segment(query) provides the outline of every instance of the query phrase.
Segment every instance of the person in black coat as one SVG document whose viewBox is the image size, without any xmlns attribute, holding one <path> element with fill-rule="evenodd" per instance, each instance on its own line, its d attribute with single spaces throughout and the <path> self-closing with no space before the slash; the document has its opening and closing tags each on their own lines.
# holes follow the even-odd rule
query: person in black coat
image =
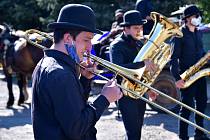
<svg viewBox="0 0 210 140">
<path fill-rule="evenodd" d="M 203 57 L 205 54 L 202 41 L 202 33 L 196 28 L 201 22 L 201 13 L 199 9 L 194 5 L 191 5 L 184 10 L 183 21 L 184 19 L 185 23 L 181 29 L 183 33 L 183 37 L 181 38 L 175 38 L 174 47 L 174 52 L 172 56 L 171 65 L 171 69 L 174 76 L 176 80 L 177 80 L 176 85 L 178 88 L 182 88 L 184 86 L 184 82 L 186 82 L 181 79 L 180 75 L 188 69 Z M 196 103 L 196 110 L 200 111 L 200 112 L 204 113 L 206 108 L 207 102 L 207 91 L 206 80 L 205 78 L 201 78 L 194 83 L 189 87 L 185 89 L 181 89 L 181 92 L 182 102 L 186 104 L 191 107 L 195 107 L 194 103 L 195 105 Z M 184 140 L 188 140 L 189 139 L 188 132 L 188 124 L 180 120 L 179 123 L 179 135 L 180 139 Z M 209 140 L 205 134 L 201 131 L 197 129 L 196 128 L 194 139 L 197 140 Z M 188 120 L 191 112 L 187 109 L 183 107 L 182 107 L 180 111 L 180 116 L 185 118 Z M 204 127 L 203 121 L 204 123 L 203 117 L 200 116 L 196 114 L 195 116 L 195 120 L 196 124 L 202 127 Z M 195 100 L 196 102 L 193 101 Z"/>
<path fill-rule="evenodd" d="M 119 26 L 119 25 L 123 20 L 124 10 L 122 9 L 117 9 L 115 12 L 115 20 L 112 24 L 111 29 L 107 35 L 101 39 L 100 40 L 99 42 L 93 45 L 93 48 L 96 54 L 96 56 L 97 56 L 103 59 L 108 60 L 109 60 L 109 58 L 106 53 L 106 52 L 108 48 L 107 48 L 110 44 L 122 31 L 122 27 Z"/>
<path fill-rule="evenodd" d="M 150 14 L 153 10 L 154 12 L 153 4 L 152 6 L 151 0 L 137 0 L 136 2 L 135 9 L 141 13 L 142 14 L 142 18 L 148 20 L 146 21 L 148 22 L 143 25 L 144 29 L 143 28 L 144 34 L 144 35 L 148 35 L 151 31 L 153 27 L 154 23 L 155 22 L 151 19 Z"/>
<path fill-rule="evenodd" d="M 142 18 L 140 12 L 139 12 L 135 10 L 130 10 L 132 11 L 129 11 L 124 14 L 123 21 L 120 25 L 123 29 L 123 33 L 113 41 L 110 45 L 110 54 L 111 62 L 124 67 L 132 69 L 137 69 L 142 67 L 146 65 L 146 69 L 150 71 L 154 71 L 156 66 L 151 62 L 152 61 L 146 60 L 139 62 L 133 63 L 133 62 L 139 51 L 143 45 L 143 41 L 141 39 L 143 36 L 143 25 L 145 22 Z M 144 116 L 146 105 L 146 103 L 140 99 L 131 99 L 133 98 L 127 96 L 123 96 L 119 101 L 119 108 L 121 112 L 123 121 L 126 131 L 128 139 L 129 140 L 139 140 L 141 137 L 141 130 L 143 123 Z M 119 81 L 121 80 L 120 78 Z"/>
<path fill-rule="evenodd" d="M 93 68 L 91 63 L 82 62 L 84 52 L 89 52 L 91 49 L 91 40 L 94 34 L 100 32 L 95 27 L 95 16 L 93 10 L 87 6 L 78 4 L 68 4 L 61 9 L 57 22 L 52 23 L 48 25 L 49 28 L 54 30 L 54 43 L 50 50 L 45 50 L 45 54 L 44 56 L 37 65 L 33 73 L 33 82 L 32 90 L 33 94 L 32 103 L 32 122 L 34 135 L 34 139 L 41 140 L 96 140 L 96 130 L 95 125 L 104 111 L 108 107 L 110 103 L 122 98 L 122 94 L 120 90 L 116 85 L 114 80 L 109 81 L 104 87 L 99 97 L 91 104 L 87 104 L 87 97 L 84 93 L 83 85 L 87 83 L 87 81 L 94 76 L 90 72 Z M 82 65 L 87 68 L 80 68 L 78 64 Z M 81 84 L 80 80 L 84 81 Z"/>
</svg>

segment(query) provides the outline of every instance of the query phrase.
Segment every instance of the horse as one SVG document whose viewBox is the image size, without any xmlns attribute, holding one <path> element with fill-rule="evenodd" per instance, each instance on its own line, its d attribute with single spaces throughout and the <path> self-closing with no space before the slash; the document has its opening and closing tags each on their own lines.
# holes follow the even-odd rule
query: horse
<svg viewBox="0 0 210 140">
<path fill-rule="evenodd" d="M 5 75 L 7 83 L 7 85 L 9 96 L 7 103 L 7 107 L 11 107 L 14 103 L 14 97 L 12 87 L 12 74 L 16 73 L 17 77 L 17 82 L 19 89 L 20 93 L 19 96 L 18 105 L 22 105 L 27 99 L 28 101 L 27 82 L 27 77 L 31 75 L 36 65 L 43 56 L 44 55 L 43 50 L 27 42 L 28 41 L 24 38 L 24 34 L 23 30 L 21 33 L 17 31 L 13 31 L 8 25 L 5 24 L 0 26 L 0 54 L 1 58 L 0 62 L 2 62 L 3 67 L 3 71 Z M 45 38 L 40 35 L 35 35 L 39 40 L 40 43 L 44 46 L 48 48 L 52 45 L 52 42 Z M 40 42 L 40 38 L 42 39 L 41 42 Z"/>
</svg>

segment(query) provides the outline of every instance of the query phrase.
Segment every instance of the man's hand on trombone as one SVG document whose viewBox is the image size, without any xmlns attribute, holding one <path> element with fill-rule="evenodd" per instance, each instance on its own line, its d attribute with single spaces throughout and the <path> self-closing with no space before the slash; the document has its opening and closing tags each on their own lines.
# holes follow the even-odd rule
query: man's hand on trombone
<svg viewBox="0 0 210 140">
<path fill-rule="evenodd" d="M 84 61 L 79 64 L 82 66 L 83 66 L 80 70 L 81 74 L 88 79 L 90 79 L 94 77 L 93 71 L 94 73 L 97 69 L 97 64 L 90 61 L 85 61 L 87 62 Z"/>
<path fill-rule="evenodd" d="M 108 81 L 104 86 L 102 90 L 101 94 L 106 97 L 107 100 L 111 103 L 116 101 L 120 99 L 123 95 L 123 94 L 120 89 L 117 85 L 116 79 L 111 79 L 113 80 Z"/>
<path fill-rule="evenodd" d="M 104 86 L 101 92 L 101 95 L 105 96 L 106 99 L 111 103 L 116 101 L 120 99 L 123 95 L 123 94 L 120 89 L 117 85 L 116 79 L 114 78 L 110 80 L 104 85 Z M 89 60 L 85 61 L 80 63 L 81 69 L 80 71 L 83 76 L 89 79 L 93 78 L 94 77 L 94 73 L 98 73 L 96 72 L 97 70 L 97 64 L 95 62 L 93 63 Z"/>
</svg>

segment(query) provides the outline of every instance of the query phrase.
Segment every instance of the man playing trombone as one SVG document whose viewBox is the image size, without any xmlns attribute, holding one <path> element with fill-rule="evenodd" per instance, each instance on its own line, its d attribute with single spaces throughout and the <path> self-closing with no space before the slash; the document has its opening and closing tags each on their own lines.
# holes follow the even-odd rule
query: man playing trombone
<svg viewBox="0 0 210 140">
<path fill-rule="evenodd" d="M 87 6 L 78 4 L 68 4 L 61 9 L 57 22 L 51 23 L 48 27 L 54 30 L 54 43 L 50 50 L 45 50 L 45 54 L 36 67 L 33 74 L 33 85 L 32 89 L 33 93 L 32 106 L 32 118 L 34 135 L 35 139 L 40 139 L 45 140 L 49 139 L 58 140 L 96 140 L 96 130 L 94 126 L 99 119 L 103 112 L 109 105 L 109 103 L 113 102 L 121 98 L 122 94 L 120 90 L 116 85 L 114 80 L 108 82 L 101 91 L 101 94 L 91 105 L 87 104 L 86 96 L 80 82 L 81 76 L 82 74 L 83 78 L 89 79 L 94 76 L 88 71 L 93 68 L 84 68 L 92 66 L 91 64 L 82 62 L 83 60 L 83 54 L 90 51 L 92 46 L 91 43 L 94 33 L 100 32 L 95 27 L 95 16 L 93 10 Z M 77 66 L 80 66 L 83 65 L 81 69 Z"/>
<path fill-rule="evenodd" d="M 201 32 L 196 28 L 201 22 L 201 12 L 195 5 L 191 5 L 185 9 L 183 15 L 183 19 L 185 23 L 182 28 L 183 36 L 183 38 L 175 38 L 174 52 L 172 56 L 171 65 L 171 69 L 173 74 L 177 81 L 175 85 L 179 88 L 183 88 L 185 83 L 184 82 L 179 75 L 197 62 L 205 53 L 203 47 L 201 35 Z M 200 112 L 204 113 L 206 108 L 207 102 L 207 91 L 206 82 L 205 78 L 201 78 L 189 87 L 185 89 L 181 89 L 181 92 L 182 102 L 191 107 L 195 107 L 194 103 L 196 103 L 196 110 L 200 111 Z M 189 139 L 188 132 L 188 124 L 180 120 L 179 123 L 179 135 L 180 139 L 184 140 L 188 140 Z M 196 128 L 194 138 L 196 140 L 209 140 L 209 139 L 203 132 Z M 184 118 L 189 119 L 190 115 L 190 111 L 186 108 L 182 107 L 180 111 L 180 116 Z M 203 117 L 200 116 L 196 114 L 195 116 L 195 120 L 196 124 L 202 127 L 204 127 L 203 120 L 204 122 Z M 193 101 L 196 100 L 196 102 Z"/>
</svg>

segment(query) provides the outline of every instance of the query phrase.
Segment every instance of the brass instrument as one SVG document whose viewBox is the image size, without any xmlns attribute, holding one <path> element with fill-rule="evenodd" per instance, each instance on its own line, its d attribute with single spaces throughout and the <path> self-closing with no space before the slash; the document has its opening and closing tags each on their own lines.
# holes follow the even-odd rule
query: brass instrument
<svg viewBox="0 0 210 140">
<path fill-rule="evenodd" d="M 47 48 L 39 43 L 45 38 L 48 39 L 53 42 L 53 36 L 50 35 L 50 34 L 43 32 L 40 31 L 35 29 L 30 29 L 26 31 L 25 30 L 25 35 L 24 37 L 27 41 L 29 43 L 32 45 L 33 45 L 41 49 L 45 49 Z M 38 38 L 37 36 L 36 41 L 32 41 L 30 37 L 30 35 L 38 35 Z"/>
<path fill-rule="evenodd" d="M 142 85 L 155 92 L 162 96 L 166 97 L 166 98 L 171 100 L 182 106 L 207 119 L 208 120 L 210 120 L 210 117 L 196 110 L 177 100 L 150 86 L 150 85 L 143 82 L 135 78 L 137 77 L 141 77 L 143 73 L 144 68 L 139 71 L 139 69 L 131 69 L 125 68 L 102 59 L 91 54 L 84 54 L 84 57 L 88 57 L 88 59 L 90 59 L 98 63 L 98 64 L 103 66 L 113 72 L 117 75 L 129 80 L 131 80 L 138 84 L 138 85 Z M 158 104 L 151 101 L 144 97 L 136 91 L 129 90 L 128 88 L 118 84 L 116 85 L 125 91 L 128 92 L 133 96 L 141 99 L 149 104 L 150 104 L 161 110 L 162 110 L 171 115 L 191 125 L 204 132 L 208 134 L 210 134 L 210 131 L 206 130 L 205 128 L 201 127 L 194 123 L 186 119 L 159 105 Z M 92 72 L 92 73 L 102 78 L 103 79 L 108 81 L 109 79 L 99 74 L 98 71 L 97 71 Z M 78 65 L 83 68 L 85 67 L 79 64 Z M 34 42 L 35 45 L 38 43 Z M 42 48 L 45 48 L 43 45 Z"/>
<path fill-rule="evenodd" d="M 143 71 L 143 73 L 142 77 L 136 77 L 143 82 L 149 84 L 147 85 L 152 85 L 155 80 L 171 57 L 173 51 L 173 47 L 166 43 L 164 42 L 168 39 L 173 36 L 182 37 L 183 35 L 181 31 L 177 25 L 169 21 L 167 18 L 160 14 L 155 12 L 151 12 L 151 17 L 154 21 L 155 22 L 152 30 L 149 35 L 149 39 L 146 43 L 141 49 L 137 55 L 134 61 L 134 62 L 138 62 L 143 61 L 147 59 L 151 60 L 152 62 L 158 66 L 157 70 L 153 72 L 146 71 L 139 69 L 139 71 Z M 141 95 L 143 95 L 148 89 L 148 88 L 142 85 L 132 84 L 132 83 L 125 79 L 122 83 L 124 86 L 131 90 L 136 91 Z M 128 92 L 125 91 L 125 95 L 126 94 L 133 98 L 139 98 L 134 96 Z"/>
<path fill-rule="evenodd" d="M 207 68 L 200 70 L 208 61 L 210 56 L 210 52 L 209 52 L 203 56 L 196 64 L 192 66 L 182 74 L 180 75 L 183 81 L 184 79 L 185 83 L 185 84 L 183 88 L 187 88 L 188 87 L 192 84 L 197 80 L 202 77 L 206 76 L 210 76 L 210 68 Z"/>
<path fill-rule="evenodd" d="M 158 90 L 152 87 L 148 84 L 136 79 L 136 75 L 137 76 L 142 73 L 136 73 L 134 72 L 139 70 L 138 69 L 136 70 L 132 69 L 128 69 L 112 63 L 108 61 L 98 57 L 91 54 L 84 54 L 85 57 L 89 57 L 90 58 L 102 66 L 115 73 L 116 76 L 120 76 L 126 79 L 131 80 L 136 83 L 146 87 L 151 90 L 164 97 L 167 99 L 172 101 L 183 107 L 184 107 L 208 120 L 209 121 L 210 121 L 210 117 L 200 112 L 177 100 Z M 186 119 L 167 109 L 158 104 L 153 102 L 149 100 L 145 97 L 140 94 L 139 93 L 139 92 L 131 90 L 126 87 L 125 87 L 122 85 L 117 84 L 118 87 L 127 92 L 133 96 L 142 100 L 149 104 L 154 106 L 159 109 L 181 120 L 191 125 L 204 132 L 208 134 L 210 134 L 210 131 L 209 131 Z M 108 81 L 109 79 L 103 76 L 96 72 L 92 72 L 96 75 Z M 126 94 L 123 92 L 124 95 L 128 95 Z M 84 66 L 79 65 L 82 67 Z"/>
</svg>

